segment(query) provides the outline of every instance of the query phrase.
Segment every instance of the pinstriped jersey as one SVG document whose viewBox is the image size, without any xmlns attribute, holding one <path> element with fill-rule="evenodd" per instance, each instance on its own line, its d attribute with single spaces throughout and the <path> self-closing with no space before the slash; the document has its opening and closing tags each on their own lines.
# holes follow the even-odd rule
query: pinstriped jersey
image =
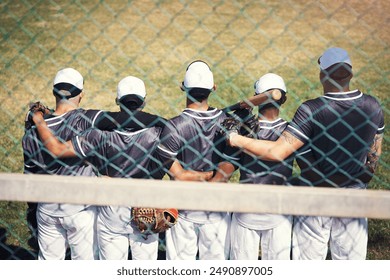
<svg viewBox="0 0 390 280">
<path fill-rule="evenodd" d="M 304 102 L 298 109 L 292 121 L 286 129 L 290 133 L 305 143 L 307 143 L 311 149 L 314 158 L 318 163 L 317 167 L 326 178 L 336 173 L 347 174 L 352 177 L 356 177 L 362 172 L 363 166 L 366 161 L 367 154 L 374 140 L 375 134 L 380 134 L 384 132 L 384 119 L 383 112 L 379 103 L 374 97 L 364 94 L 357 90 L 339 93 L 326 93 L 324 96 Z M 353 183 L 348 182 L 348 186 L 355 187 L 364 188 L 365 184 L 357 182 Z M 341 188 L 347 185 L 341 184 Z"/>
<path fill-rule="evenodd" d="M 160 143 L 157 147 L 155 157 L 163 163 L 168 170 L 175 159 L 179 160 L 184 169 L 188 170 L 203 171 L 207 171 L 215 169 L 217 164 L 213 158 L 213 154 L 215 147 L 217 141 L 223 141 L 217 137 L 218 132 L 221 128 L 220 123 L 226 118 L 226 114 L 219 109 L 211 108 L 207 111 L 199 111 L 186 108 L 180 115 L 171 119 L 164 128 L 160 137 Z M 180 217 L 192 222 L 207 223 L 220 219 L 225 216 L 225 213 L 194 211 L 180 211 Z"/>
<path fill-rule="evenodd" d="M 73 146 L 77 154 L 82 158 L 84 158 L 94 166 L 100 174 L 111 177 L 132 178 L 149 178 L 148 166 L 151 159 L 151 154 L 158 145 L 161 128 L 153 127 L 133 132 L 126 130 L 117 130 L 112 132 L 102 131 L 94 129 L 87 131 L 72 139 Z M 131 207 L 111 206 L 101 206 L 99 212 L 99 216 L 107 227 L 115 232 L 128 233 L 132 233 L 133 230 L 130 224 L 131 211 Z"/>
<path fill-rule="evenodd" d="M 36 128 L 32 127 L 31 129 L 27 130 L 24 136 L 22 142 L 24 152 L 25 164 L 25 173 L 49 174 L 75 176 L 96 176 L 91 166 L 82 160 L 76 158 L 68 159 L 63 159 L 53 158 L 47 151 L 42 143 L 39 139 Z M 54 116 L 47 119 L 46 120 L 48 126 L 58 138 L 64 141 L 70 140 L 74 136 L 94 125 L 95 120 L 102 112 L 98 110 L 85 110 L 80 108 L 68 112 L 60 116 Z M 48 215 L 60 217 L 74 214 L 84 209 L 88 205 L 76 205 L 48 203 L 39 203 L 38 209 Z"/>
</svg>

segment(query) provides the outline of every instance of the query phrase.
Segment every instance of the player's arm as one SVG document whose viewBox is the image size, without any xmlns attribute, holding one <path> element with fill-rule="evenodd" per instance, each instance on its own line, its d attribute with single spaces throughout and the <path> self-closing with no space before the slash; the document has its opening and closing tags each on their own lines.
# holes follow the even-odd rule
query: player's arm
<svg viewBox="0 0 390 280">
<path fill-rule="evenodd" d="M 209 181 L 212 182 L 228 182 L 232 175 L 235 171 L 236 170 L 235 166 L 231 163 L 226 161 L 219 163 L 216 171 L 214 175 Z"/>
<path fill-rule="evenodd" d="M 53 156 L 62 158 L 69 157 L 76 157 L 76 153 L 73 146 L 71 140 L 64 143 L 58 140 L 58 139 L 52 132 L 48 127 L 43 117 L 42 113 L 36 111 L 33 116 L 33 120 L 37 128 L 37 130 L 42 142 L 48 150 Z"/>
<path fill-rule="evenodd" d="M 217 164 L 217 168 L 214 172 L 213 177 L 208 181 L 213 182 L 228 182 L 235 171 L 239 168 L 242 151 L 239 149 L 228 146 L 217 146 L 217 149 L 224 151 L 218 156 L 216 160 L 212 160 Z M 226 143 L 225 141 L 220 143 Z"/>
<path fill-rule="evenodd" d="M 231 133 L 229 136 L 228 142 L 232 147 L 236 147 L 241 149 L 245 152 L 253 154 L 259 157 L 263 160 L 274 161 L 281 161 L 285 159 L 305 144 L 303 142 L 290 133 L 286 131 L 284 131 L 278 140 L 274 141 L 262 140 L 255 139 L 242 136 L 236 133 Z"/>
<path fill-rule="evenodd" d="M 374 141 L 367 156 L 367 163 L 366 163 L 372 173 L 374 173 L 377 168 L 380 156 L 381 156 L 382 152 L 382 146 L 383 138 L 383 134 L 377 134 L 374 139 Z"/>
<path fill-rule="evenodd" d="M 367 184 L 370 182 L 374 175 L 377 168 L 382 151 L 383 134 L 376 134 L 373 144 L 371 146 L 369 151 L 367 155 L 367 159 L 362 172 L 357 178 L 358 179 Z"/>
<path fill-rule="evenodd" d="M 374 139 L 374 141 L 367 155 L 367 159 L 363 169 L 361 173 L 354 179 L 357 179 L 367 184 L 371 181 L 377 168 L 382 151 L 382 148 L 383 134 L 377 134 Z M 344 178 L 342 177 L 346 175 L 339 175 L 335 177 L 337 178 L 336 179 L 339 177 Z M 337 182 L 332 176 L 331 179 L 332 180 L 337 183 Z"/>
<path fill-rule="evenodd" d="M 365 171 L 361 176 L 360 174 L 359 179 L 366 183 L 368 183 L 372 178 L 377 168 L 382 151 L 383 134 L 377 134 L 375 137 L 373 142 L 367 155 L 367 160 L 365 166 Z"/>
<path fill-rule="evenodd" d="M 182 166 L 178 160 L 175 160 L 169 170 L 168 175 L 174 179 L 174 180 L 183 181 L 207 181 L 212 178 L 213 172 L 211 171 L 207 171 L 203 172 L 201 171 L 185 170 Z"/>
</svg>

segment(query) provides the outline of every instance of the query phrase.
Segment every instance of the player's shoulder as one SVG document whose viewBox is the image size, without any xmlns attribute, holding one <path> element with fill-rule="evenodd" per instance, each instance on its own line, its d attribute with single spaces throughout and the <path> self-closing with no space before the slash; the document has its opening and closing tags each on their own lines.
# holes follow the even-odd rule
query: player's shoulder
<svg viewBox="0 0 390 280">
<path fill-rule="evenodd" d="M 157 136 L 158 137 L 161 133 L 163 129 L 163 127 L 153 127 L 149 128 L 150 133 Z"/>
<path fill-rule="evenodd" d="M 362 95 L 365 100 L 365 102 L 369 102 L 373 104 L 378 105 L 380 106 L 380 102 L 377 97 L 374 96 L 369 94 L 363 93 L 362 94 Z"/>
<path fill-rule="evenodd" d="M 67 119 L 74 118 L 79 119 L 77 118 L 86 119 L 97 118 L 95 117 L 103 112 L 101 110 L 89 109 L 80 108 L 76 108 L 76 109 L 71 110 L 61 115 L 57 116 L 52 116 L 46 120 L 49 121 L 57 121 L 57 119 Z"/>
<path fill-rule="evenodd" d="M 149 127 L 151 128 L 146 128 L 139 133 L 139 139 L 145 139 L 140 141 L 153 142 L 159 141 L 159 138 L 163 129 L 162 127 Z"/>
<path fill-rule="evenodd" d="M 314 106 L 318 104 L 322 104 L 326 102 L 328 100 L 323 96 L 324 95 L 320 96 L 306 100 L 307 101 L 302 102 L 302 105 L 309 106 Z"/>
<path fill-rule="evenodd" d="M 219 109 L 213 108 L 208 109 L 210 110 L 204 111 L 195 110 L 187 108 L 186 108 L 178 115 L 168 120 L 166 127 L 167 126 L 179 126 L 198 121 L 208 121 L 217 120 L 221 118 L 226 118 L 225 113 Z"/>
<path fill-rule="evenodd" d="M 195 120 L 198 122 L 211 122 L 218 121 L 227 117 L 225 112 L 217 108 L 209 107 L 208 110 L 204 111 L 200 111 L 187 109 L 188 110 L 183 111 L 183 115 L 184 115 L 188 118 Z"/>
<path fill-rule="evenodd" d="M 93 117 L 94 118 L 101 114 L 105 113 L 104 111 L 97 109 L 87 109 L 79 108 L 80 112 L 86 115 L 87 116 Z"/>
<path fill-rule="evenodd" d="M 184 123 L 188 122 L 188 121 L 196 116 L 196 114 L 194 114 L 194 111 L 187 108 L 186 108 L 179 114 L 178 115 L 171 118 L 167 121 L 167 125 L 165 126 L 169 126 L 173 127 L 178 126 Z"/>
<path fill-rule="evenodd" d="M 176 127 L 182 123 L 183 123 L 183 118 L 182 114 L 180 114 L 178 115 L 173 117 L 167 120 L 163 129 L 165 131 L 175 130 Z"/>
</svg>

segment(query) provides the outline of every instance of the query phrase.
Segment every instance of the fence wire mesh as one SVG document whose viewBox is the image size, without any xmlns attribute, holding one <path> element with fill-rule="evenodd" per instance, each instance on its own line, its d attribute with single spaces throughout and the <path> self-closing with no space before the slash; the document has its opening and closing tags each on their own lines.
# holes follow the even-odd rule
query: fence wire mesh
<svg viewBox="0 0 390 280">
<path fill-rule="evenodd" d="M 291 121 L 298 107 L 306 100 L 322 96 L 323 90 L 319 79 L 318 58 L 326 48 L 337 46 L 348 50 L 353 63 L 353 75 L 351 89 L 358 89 L 380 100 L 386 124 L 389 120 L 388 97 L 386 92 L 389 87 L 389 49 L 390 35 L 388 31 L 390 6 L 389 1 L 249 1 L 74 1 L 1 1 L 0 6 L 0 31 L 2 36 L 0 46 L 0 60 L 2 65 L 0 73 L 0 147 L 1 162 L 0 171 L 6 173 L 23 173 L 22 138 L 24 134 L 24 121 L 29 102 L 39 100 L 52 108 L 56 107 L 52 91 L 53 80 L 58 70 L 67 67 L 76 68 L 84 77 L 84 96 L 80 107 L 108 111 L 119 111 L 115 101 L 118 82 L 127 75 L 137 76 L 145 82 L 147 94 L 145 111 L 169 119 L 180 114 L 186 106 L 186 96 L 179 88 L 183 80 L 186 68 L 191 61 L 198 59 L 207 61 L 213 72 L 217 90 L 210 95 L 209 104 L 217 108 L 222 108 L 254 95 L 253 83 L 262 75 L 269 72 L 276 73 L 283 77 L 287 88 L 287 100 L 279 114 L 284 120 Z M 37 257 L 37 244 L 29 244 L 30 233 L 26 221 L 26 205 L 12 202 L 1 202 L 0 206 L 0 245 L 1 259 L 29 259 Z M 389 259 L 390 226 L 388 221 L 369 221 L 368 259 Z M 388 140 L 384 133 L 383 150 L 378 169 L 368 188 L 390 190 L 388 171 L 389 167 Z M 242 170 L 257 163 L 264 169 L 264 162 L 255 162 L 253 157 L 239 162 Z M 293 178 L 301 171 L 291 162 L 285 161 L 284 167 L 291 166 Z M 165 236 L 160 236 L 159 249 L 165 255 Z M 230 181 L 237 182 L 239 176 L 236 172 Z M 328 160 L 328 154 L 321 154 L 321 160 Z M 182 164 L 186 167 L 191 165 L 182 159 Z M 344 129 L 354 131 L 347 124 Z M 191 148 L 191 141 L 184 146 Z M 201 153 L 200 161 L 206 157 Z"/>
</svg>

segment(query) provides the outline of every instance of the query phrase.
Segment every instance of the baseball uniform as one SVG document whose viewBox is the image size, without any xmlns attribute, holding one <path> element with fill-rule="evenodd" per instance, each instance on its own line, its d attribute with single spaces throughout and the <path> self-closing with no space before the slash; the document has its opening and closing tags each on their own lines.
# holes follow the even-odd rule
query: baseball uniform
<svg viewBox="0 0 390 280">
<path fill-rule="evenodd" d="M 70 139 L 74 136 L 91 127 L 96 127 L 109 130 L 117 127 L 132 126 L 134 130 L 140 129 L 151 124 L 162 125 L 157 116 L 141 112 L 137 112 L 130 118 L 128 112 L 105 112 L 98 110 L 91 110 L 77 109 L 60 116 L 46 116 L 47 125 L 53 130 L 57 136 L 65 141 Z M 61 219 L 75 215 L 75 214 L 84 215 L 96 211 L 94 207 L 88 205 L 80 206 L 65 204 L 60 204 L 40 203 L 38 208 L 41 216 L 37 218 L 42 220 L 39 242 L 40 248 L 39 259 L 64 259 L 67 245 L 64 233 L 66 227 L 71 227 L 72 222 L 68 220 L 66 225 Z M 51 174 L 75 176 L 96 176 L 93 168 L 80 159 L 55 159 L 46 151 L 37 134 L 36 128 L 34 126 L 30 129 L 25 131 L 22 142 L 24 155 L 24 173 L 29 174 Z M 86 248 L 88 241 L 73 245 L 69 239 L 69 245 L 72 245 L 72 259 L 89 259 L 93 258 Z M 94 236 L 89 234 L 94 232 L 90 223 L 91 229 L 84 228 L 80 229 L 80 233 L 86 236 L 90 242 L 89 246 L 93 245 Z M 42 228 L 45 221 L 41 219 L 43 215 L 48 215 L 55 218 L 46 221 L 46 227 Z M 58 226 L 54 229 L 46 229 L 50 224 Z M 86 220 L 91 221 L 94 214 L 90 217 L 86 217 Z M 56 236 L 55 241 L 51 240 L 50 236 Z M 75 241 L 80 237 L 74 236 Z M 82 252 L 79 252 L 79 246 Z"/>
<path fill-rule="evenodd" d="M 159 136 L 161 128 L 153 127 L 133 132 L 124 130 L 116 130 L 112 132 L 107 132 L 94 129 L 86 132 L 72 139 L 72 143 L 76 153 L 93 165 L 101 175 L 105 175 L 110 177 L 131 178 L 148 178 L 149 174 L 147 168 L 151 159 L 150 154 L 156 147 L 159 142 Z M 127 260 L 128 256 L 129 240 L 131 245 L 132 259 L 149 259 L 153 260 L 157 259 L 158 247 L 158 234 L 154 234 L 146 236 L 141 234 L 139 231 L 131 226 L 131 207 L 113 206 L 100 206 L 98 214 L 98 230 L 99 258 L 105 260 Z"/>
<path fill-rule="evenodd" d="M 39 259 L 64 259 L 67 246 L 71 248 L 72 259 L 92 259 L 96 257 L 94 229 L 96 214 L 95 207 L 88 205 L 76 205 L 52 203 L 39 203 L 37 208 Z M 73 109 L 79 106 L 84 86 L 84 79 L 78 71 L 72 68 L 64 68 L 57 72 L 53 82 L 53 94 L 56 98 L 56 111 L 59 115 L 47 117 L 47 124 L 57 137 L 64 141 L 70 140 L 74 136 L 91 127 L 96 126 L 102 129 L 112 129 L 118 127 L 127 127 L 132 126 L 136 129 L 143 128 L 144 121 L 156 124 L 159 117 L 141 112 L 120 112 L 112 113 L 93 110 Z M 73 176 L 95 176 L 94 170 L 85 162 L 76 158 L 60 160 L 51 156 L 38 138 L 36 127 L 27 126 L 22 142 L 24 154 L 24 173 L 51 174 Z M 34 211 L 34 204 L 29 203 L 29 219 Z"/>
<path fill-rule="evenodd" d="M 220 124 L 226 116 L 221 110 L 210 108 L 206 111 L 200 111 L 187 108 L 178 116 L 169 121 L 163 130 L 160 138 L 161 142 L 156 149 L 155 157 L 163 163 L 167 171 L 176 158 L 186 170 L 205 171 L 213 170 L 217 164 L 213 158 L 213 151 L 217 133 L 220 128 Z M 227 232 L 230 221 L 230 215 L 226 212 L 193 211 L 179 210 L 179 218 L 177 224 L 166 232 L 166 247 L 167 259 L 171 260 L 182 259 L 196 259 L 199 252 L 199 259 L 226 259 L 228 256 L 228 236 Z"/>
<path fill-rule="evenodd" d="M 96 254 L 94 228 L 96 216 L 96 207 L 89 205 L 81 205 L 50 203 L 39 203 L 37 211 L 39 252 L 38 259 L 64 259 L 68 243 L 71 250 L 71 255 L 72 259 L 96 259 Z M 39 140 L 36 129 L 34 127 L 24 135 L 23 144 L 25 159 L 25 167 L 29 169 L 34 168 L 40 174 L 46 174 L 76 176 L 96 176 L 91 166 L 78 159 L 65 159 L 61 160 L 55 159 L 50 155 Z M 94 121 L 101 111 L 91 110 L 76 109 L 60 116 L 54 116 L 46 120 L 48 125 L 60 139 L 67 140 L 84 130 L 92 126 Z"/>
<path fill-rule="evenodd" d="M 365 189 L 367 185 L 356 178 L 361 174 L 369 150 L 375 136 L 384 132 L 384 118 L 380 104 L 374 97 L 364 94 L 358 90 L 348 92 L 328 93 L 318 98 L 304 102 L 298 109 L 292 121 L 286 130 L 305 143 L 310 143 L 311 152 L 317 163 L 317 169 L 321 171 L 326 179 L 338 173 L 347 175 L 345 180 L 339 183 L 339 187 Z M 329 240 L 333 259 L 365 259 L 367 243 L 367 219 L 363 218 L 354 219 L 350 218 L 315 217 L 297 217 L 293 228 L 293 259 L 325 259 L 327 252 L 327 245 Z"/>
<path fill-rule="evenodd" d="M 261 259 L 266 260 L 285 260 L 290 259 L 291 245 L 292 217 L 288 215 L 282 215 L 262 213 L 237 213 L 232 214 L 232 222 L 230 230 L 231 242 L 230 259 L 235 260 L 257 260 L 259 255 L 259 243 L 261 246 Z M 260 160 L 255 156 L 244 152 L 236 148 L 226 147 L 224 158 L 240 170 L 240 177 L 239 182 L 245 184 L 254 184 L 285 185 L 292 174 L 292 166 L 293 158 L 290 157 L 283 162 L 273 162 Z M 270 121 L 260 119 L 255 129 L 255 139 L 276 141 L 287 126 L 287 122 L 280 118 Z"/>
</svg>

